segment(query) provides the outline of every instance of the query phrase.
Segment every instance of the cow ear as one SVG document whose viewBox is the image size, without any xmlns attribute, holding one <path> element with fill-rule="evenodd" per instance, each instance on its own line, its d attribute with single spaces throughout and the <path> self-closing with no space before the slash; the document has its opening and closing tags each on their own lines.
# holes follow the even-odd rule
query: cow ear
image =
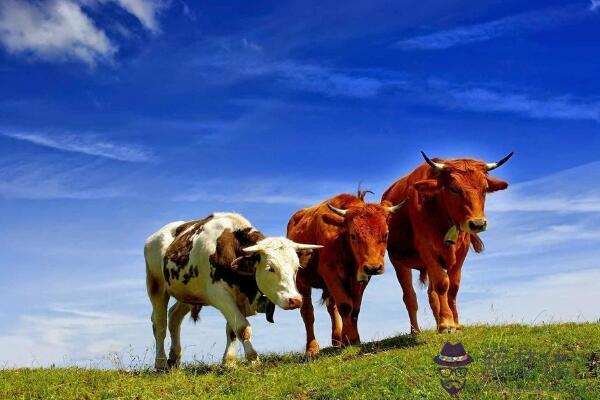
<svg viewBox="0 0 600 400">
<path fill-rule="evenodd" d="M 241 256 L 232 261 L 231 265 L 231 269 L 235 272 L 241 275 L 251 275 L 255 274 L 256 270 L 256 265 L 260 260 L 260 256 L 259 252 L 254 254 Z"/>
<path fill-rule="evenodd" d="M 426 179 L 428 180 L 423 180 L 419 181 L 414 184 L 414 187 L 418 192 L 426 194 L 432 194 L 438 191 L 440 186 L 439 182 L 437 180 L 433 179 Z"/>
<path fill-rule="evenodd" d="M 487 192 L 494 192 L 506 189 L 508 187 L 508 183 L 505 181 L 489 176 L 487 178 L 488 187 Z"/>
</svg>

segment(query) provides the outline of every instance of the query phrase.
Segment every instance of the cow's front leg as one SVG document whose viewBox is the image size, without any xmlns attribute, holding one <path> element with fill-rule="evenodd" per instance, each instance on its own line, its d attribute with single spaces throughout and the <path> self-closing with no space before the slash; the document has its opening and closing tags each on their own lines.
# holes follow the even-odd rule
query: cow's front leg
<svg viewBox="0 0 600 400">
<path fill-rule="evenodd" d="M 353 304 L 352 298 L 347 292 L 340 281 L 335 277 L 332 279 L 326 280 L 329 292 L 335 302 L 338 311 L 342 319 L 342 345 L 352 344 L 350 345 L 360 344 L 360 337 L 355 325 L 352 320 Z"/>
<path fill-rule="evenodd" d="M 259 361 L 257 353 L 253 347 L 251 342 L 252 336 L 252 332 L 250 324 L 244 315 L 240 311 L 234 299 L 226 290 L 211 293 L 211 299 L 214 299 L 210 302 L 215 308 L 219 309 L 224 316 L 231 329 L 242 343 L 247 361 L 254 363 Z"/>
<path fill-rule="evenodd" d="M 408 263 L 403 263 L 401 258 L 396 256 L 390 252 L 389 257 L 395 269 L 396 275 L 402 289 L 403 295 L 403 301 L 408 312 L 410 323 L 410 330 L 411 334 L 418 334 L 420 331 L 417 318 L 418 305 L 417 298 L 412 281 L 412 271 Z M 423 265 L 419 260 L 412 265 Z"/>
<path fill-rule="evenodd" d="M 169 309 L 168 318 L 168 326 L 171 339 L 171 344 L 168 361 L 168 366 L 171 368 L 178 368 L 181 360 L 181 350 L 180 333 L 181 323 L 186 314 L 190 311 L 190 306 L 178 301 Z"/>
<path fill-rule="evenodd" d="M 328 313 L 329 313 L 332 325 L 332 330 L 331 341 L 333 347 L 341 347 L 343 343 L 342 338 L 342 330 L 343 326 L 342 319 L 333 298 L 328 298 L 326 301 L 327 309 Z"/>
<path fill-rule="evenodd" d="M 236 352 L 237 348 L 237 339 L 235 331 L 231 327 L 228 322 L 226 325 L 226 336 L 227 342 L 225 350 L 223 357 L 223 364 L 229 366 L 235 365 L 237 358 Z"/>
<path fill-rule="evenodd" d="M 356 282 L 352 290 L 353 291 L 352 298 L 353 302 L 353 306 L 351 314 L 351 319 L 354 331 L 358 334 L 358 320 L 361 308 L 362 300 L 368 281 L 362 282 Z"/>
<path fill-rule="evenodd" d="M 461 267 L 459 264 L 448 273 L 449 277 L 449 282 L 448 299 L 449 305 L 453 315 L 454 325 L 455 323 L 455 329 L 460 329 L 459 318 L 458 314 L 456 301 L 461 279 Z"/>
<path fill-rule="evenodd" d="M 443 333 L 451 333 L 455 331 L 455 326 L 452 312 L 448 302 L 449 278 L 445 270 L 444 270 L 438 265 L 434 265 L 430 268 L 428 268 L 428 275 L 430 280 L 428 292 L 430 301 L 430 304 L 436 320 L 438 332 Z"/>
<path fill-rule="evenodd" d="M 300 311 L 305 327 L 306 333 L 306 342 L 305 355 L 308 357 L 315 357 L 320 351 L 318 343 L 315 336 L 314 327 L 314 310 L 312 302 L 312 290 L 310 286 L 304 284 L 297 280 L 297 287 L 299 292 L 302 296 L 303 300 Z"/>
</svg>

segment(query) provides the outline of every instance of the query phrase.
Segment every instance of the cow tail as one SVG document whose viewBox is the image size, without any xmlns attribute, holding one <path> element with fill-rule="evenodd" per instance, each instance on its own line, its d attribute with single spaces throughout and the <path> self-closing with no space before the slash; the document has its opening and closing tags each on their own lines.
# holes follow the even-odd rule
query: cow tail
<svg viewBox="0 0 600 400">
<path fill-rule="evenodd" d="M 193 305 L 191 308 L 191 316 L 190 316 L 193 322 L 196 323 L 199 321 L 199 316 L 202 306 L 200 305 Z"/>
<path fill-rule="evenodd" d="M 419 280 L 422 286 L 427 286 L 428 280 L 428 276 L 426 270 L 427 269 L 422 269 L 420 270 L 419 271 Z"/>
<path fill-rule="evenodd" d="M 481 253 L 484 249 L 485 248 L 484 244 L 480 238 L 476 233 L 472 233 L 470 234 L 472 249 L 477 253 Z"/>
</svg>

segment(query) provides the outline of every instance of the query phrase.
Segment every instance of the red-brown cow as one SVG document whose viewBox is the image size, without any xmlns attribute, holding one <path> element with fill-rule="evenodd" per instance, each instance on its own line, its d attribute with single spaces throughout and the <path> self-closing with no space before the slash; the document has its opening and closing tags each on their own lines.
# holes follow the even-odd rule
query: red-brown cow
<svg viewBox="0 0 600 400">
<path fill-rule="evenodd" d="M 412 333 L 419 333 L 416 296 L 412 283 L 411 268 L 420 270 L 423 284 L 429 277 L 428 296 L 439 332 L 452 332 L 459 327 L 456 299 L 460 283 L 462 266 L 470 245 L 478 252 L 482 251 L 483 245 L 477 234 L 486 230 L 487 226 L 484 210 L 486 194 L 508 188 L 508 183 L 488 175 L 489 171 L 499 167 L 511 157 L 513 152 L 494 164 L 472 159 L 431 160 L 422 152 L 426 162 L 409 174 L 394 183 L 383 195 L 382 201 L 395 202 L 408 198 L 408 206 L 393 215 L 389 222 L 390 237 L 388 243 L 388 253 L 403 291 L 403 299 L 409 314 Z"/>
<path fill-rule="evenodd" d="M 289 239 L 301 241 L 312 240 L 315 244 L 324 245 L 323 249 L 310 255 L 301 256 L 301 263 L 304 268 L 299 269 L 296 281 L 299 292 L 303 295 L 301 313 L 306 329 L 307 338 L 306 353 L 310 357 L 318 354 L 319 348 L 314 332 L 314 311 L 311 298 L 312 288 L 324 289 L 322 299 L 326 305 L 332 321 L 332 345 L 337 347 L 360 342 L 357 323 L 363 293 L 371 275 L 382 275 L 384 268 L 384 257 L 387 244 L 388 231 L 387 220 L 390 213 L 396 212 L 403 204 L 393 206 L 364 203 L 365 192 L 359 192 L 357 196 L 346 194 L 341 194 L 312 207 L 299 210 L 293 215 L 288 224 L 287 233 Z"/>
</svg>

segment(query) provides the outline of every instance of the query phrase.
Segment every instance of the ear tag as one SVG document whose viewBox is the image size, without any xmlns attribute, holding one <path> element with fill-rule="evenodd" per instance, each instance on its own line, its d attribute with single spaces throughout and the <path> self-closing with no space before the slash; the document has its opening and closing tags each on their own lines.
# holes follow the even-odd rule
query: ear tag
<svg viewBox="0 0 600 400">
<path fill-rule="evenodd" d="M 458 237 L 458 231 L 457 227 L 454 225 L 450 227 L 445 235 L 444 240 L 444 244 L 447 246 L 455 245 Z"/>
</svg>

